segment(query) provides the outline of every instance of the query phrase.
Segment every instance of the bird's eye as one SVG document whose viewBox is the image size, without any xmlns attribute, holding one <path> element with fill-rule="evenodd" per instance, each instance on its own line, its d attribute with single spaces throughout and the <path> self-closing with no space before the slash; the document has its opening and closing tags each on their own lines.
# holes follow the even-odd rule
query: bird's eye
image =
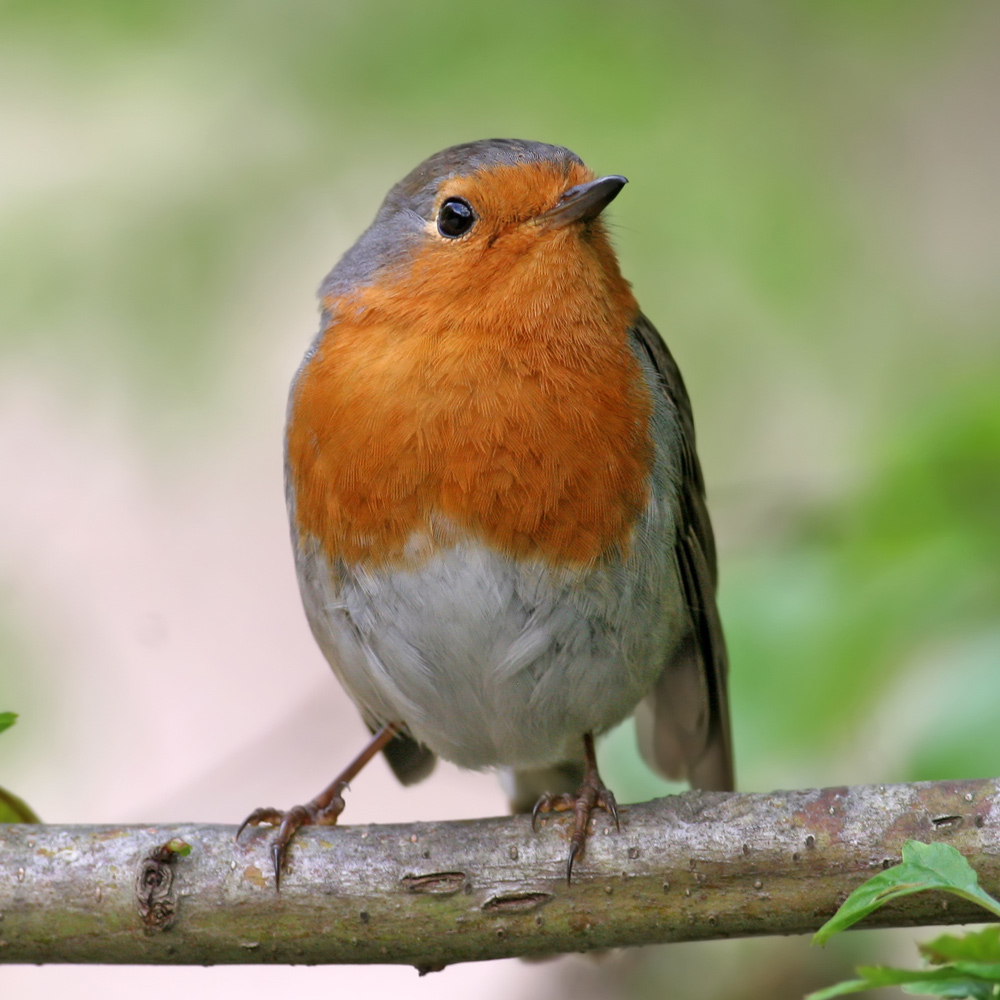
<svg viewBox="0 0 1000 1000">
<path fill-rule="evenodd" d="M 449 198 L 442 205 L 437 216 L 437 227 L 440 234 L 446 238 L 455 239 L 467 233 L 476 220 L 476 216 L 468 202 L 460 198 Z"/>
</svg>

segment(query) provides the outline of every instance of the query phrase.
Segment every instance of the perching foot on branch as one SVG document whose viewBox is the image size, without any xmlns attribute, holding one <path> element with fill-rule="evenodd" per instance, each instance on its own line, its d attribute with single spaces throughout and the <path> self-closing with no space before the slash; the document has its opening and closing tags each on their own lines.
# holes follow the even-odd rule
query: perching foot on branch
<svg viewBox="0 0 1000 1000">
<path fill-rule="evenodd" d="M 236 835 L 237 840 L 247 826 L 257 826 L 261 824 L 278 825 L 278 831 L 273 840 L 270 849 L 274 870 L 276 891 L 280 889 L 280 881 L 288 846 L 298 829 L 305 825 L 335 825 L 345 806 L 342 792 L 349 787 L 349 783 L 373 757 L 389 743 L 399 730 L 396 724 L 388 724 L 377 731 L 361 753 L 318 795 L 304 805 L 297 805 L 286 811 L 270 807 L 261 807 L 254 810 L 241 824 Z"/>
<path fill-rule="evenodd" d="M 614 795 L 604 784 L 598 772 L 593 736 L 589 732 L 583 736 L 585 753 L 585 770 L 583 782 L 575 794 L 569 793 L 558 795 L 546 793 L 540 797 L 532 811 L 532 827 L 537 830 L 537 819 L 541 812 L 574 810 L 574 829 L 570 839 L 570 847 L 567 865 L 567 884 L 571 883 L 574 860 L 585 853 L 590 818 L 595 808 L 601 808 L 613 817 L 616 828 L 620 833 L 619 815 Z"/>
</svg>

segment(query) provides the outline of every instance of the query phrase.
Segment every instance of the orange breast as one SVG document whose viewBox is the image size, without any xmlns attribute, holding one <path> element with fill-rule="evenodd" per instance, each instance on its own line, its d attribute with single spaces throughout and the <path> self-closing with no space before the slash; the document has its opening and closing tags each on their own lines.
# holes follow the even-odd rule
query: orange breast
<svg viewBox="0 0 1000 1000">
<path fill-rule="evenodd" d="M 557 565 L 584 565 L 627 546 L 632 526 L 645 506 L 651 457 L 649 395 L 626 336 L 638 308 L 601 231 L 586 236 L 571 228 L 545 236 L 525 232 L 520 244 L 511 236 L 457 271 L 448 247 L 433 246 L 395 278 L 326 305 L 335 318 L 294 389 L 287 442 L 299 533 L 318 537 L 329 557 L 370 566 L 414 563 L 448 541 L 457 529 L 513 556 L 540 556 Z"/>
</svg>

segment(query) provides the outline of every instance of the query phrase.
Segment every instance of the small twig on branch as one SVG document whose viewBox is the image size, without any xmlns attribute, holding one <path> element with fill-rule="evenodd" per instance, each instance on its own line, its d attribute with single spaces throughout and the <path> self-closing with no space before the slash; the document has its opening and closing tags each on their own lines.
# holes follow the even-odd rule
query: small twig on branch
<svg viewBox="0 0 1000 1000">
<path fill-rule="evenodd" d="M 269 868 L 269 828 L 233 842 L 234 827 L 192 825 L 124 827 L 0 825 L 0 961 L 183 964 L 242 963 L 407 963 L 426 971 L 457 962 L 698 939 L 812 932 L 874 871 L 898 862 L 904 840 L 947 840 L 966 856 L 987 891 L 1000 895 L 1000 784 L 1000 779 L 751 794 L 689 793 L 623 809 L 621 834 L 601 816 L 568 888 L 565 881 L 566 819 L 552 818 L 534 835 L 527 816 L 429 824 L 305 828 L 296 835 L 279 895 Z M 936 893 L 920 893 L 878 910 L 863 926 L 904 926 L 985 921 L 988 915 L 971 904 Z"/>
</svg>

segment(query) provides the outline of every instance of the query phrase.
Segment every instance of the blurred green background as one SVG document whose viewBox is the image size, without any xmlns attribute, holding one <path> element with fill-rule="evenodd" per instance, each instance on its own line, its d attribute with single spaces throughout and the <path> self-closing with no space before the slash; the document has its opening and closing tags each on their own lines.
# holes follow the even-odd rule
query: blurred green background
<svg viewBox="0 0 1000 1000">
<path fill-rule="evenodd" d="M 458 141 L 508 135 L 569 145 L 597 171 L 623 173 L 632 181 L 610 213 L 624 272 L 679 361 L 692 396 L 721 555 L 722 607 L 730 645 L 738 780 L 744 789 L 985 776 L 1000 774 L 1000 86 L 1000 8 L 993 2 L 592 2 L 424 3 L 227 0 L 7 0 L 0 4 L 0 449 L 6 468 L 0 510 L 0 707 L 23 715 L 0 745 L 0 780 L 32 802 L 32 788 L 18 781 L 53 743 L 30 722 L 71 717 L 74 705 L 53 708 L 82 665 L 52 652 L 38 632 L 72 611 L 37 582 L 42 564 L 58 574 L 61 512 L 78 504 L 74 464 L 45 477 L 29 415 L 82 428 L 78 461 L 91 471 L 86 427 L 122 440 L 160 486 L 183 474 L 192 493 L 220 453 L 260 452 L 275 477 L 269 511 L 278 511 L 281 393 L 314 329 L 314 287 L 369 221 L 386 189 L 428 154 Z M 642 950 L 596 965 L 537 966 L 537 995 L 786 998 L 831 981 L 857 958 L 897 958 L 898 937 L 866 934 L 811 952 L 802 941 L 771 940 Z M 605 776 L 623 802 L 649 797 L 664 789 L 640 764 L 624 729 L 603 744 Z M 449 971 L 419 984 L 428 995 L 447 995 Z M 218 532 L 240 529 L 220 516 Z"/>
</svg>

